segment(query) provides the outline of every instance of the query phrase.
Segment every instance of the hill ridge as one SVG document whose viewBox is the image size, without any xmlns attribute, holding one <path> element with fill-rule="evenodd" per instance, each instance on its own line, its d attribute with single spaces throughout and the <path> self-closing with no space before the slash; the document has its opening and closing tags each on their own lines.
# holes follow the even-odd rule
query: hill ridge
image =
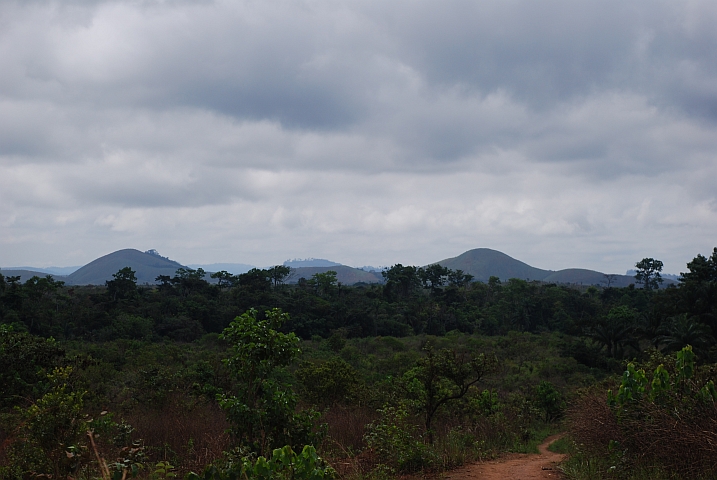
<svg viewBox="0 0 717 480">
<path fill-rule="evenodd" d="M 457 256 L 433 262 L 454 270 L 460 270 L 472 275 L 476 281 L 487 282 L 492 275 L 504 281 L 514 277 L 523 280 L 556 283 L 625 287 L 636 282 L 633 276 L 614 274 L 607 274 L 589 269 L 571 268 L 555 271 L 538 268 L 516 259 L 500 251 L 488 248 L 474 248 Z M 159 255 L 154 251 L 144 252 L 129 248 L 119 250 L 95 259 L 67 276 L 53 275 L 57 280 L 62 280 L 71 285 L 102 285 L 123 267 L 131 267 L 135 272 L 139 284 L 155 284 L 159 275 L 175 276 L 177 268 L 187 268 L 178 262 Z M 337 278 L 342 284 L 349 285 L 360 282 L 373 283 L 384 282 L 380 272 L 370 272 L 345 265 L 302 266 L 294 268 L 294 274 L 289 282 L 296 282 L 300 278 L 309 278 L 316 273 L 324 273 L 330 270 L 337 271 Z M 23 282 L 28 275 L 45 276 L 39 272 L 23 271 Z M 665 285 L 675 282 L 665 279 Z M 212 264 L 218 266 L 227 264 Z M 3 271 L 10 273 L 10 269 Z"/>
</svg>

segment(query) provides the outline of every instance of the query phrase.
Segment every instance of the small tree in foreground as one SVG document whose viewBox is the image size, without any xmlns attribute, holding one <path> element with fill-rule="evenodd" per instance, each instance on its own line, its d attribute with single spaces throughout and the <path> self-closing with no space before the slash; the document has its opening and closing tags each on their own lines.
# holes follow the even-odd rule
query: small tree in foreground
<svg viewBox="0 0 717 480">
<path fill-rule="evenodd" d="M 274 449 L 288 445 L 299 451 L 304 445 L 313 443 L 316 438 L 313 428 L 313 421 L 317 415 L 311 410 L 296 413 L 297 397 L 288 384 L 278 378 L 277 371 L 289 365 L 300 352 L 298 339 L 294 333 L 284 334 L 278 330 L 290 317 L 278 308 L 265 312 L 265 320 L 258 319 L 256 310 L 252 309 L 233 320 L 220 336 L 231 344 L 232 354 L 225 362 L 236 381 L 235 393 L 219 395 L 220 406 L 226 410 L 232 433 L 240 445 L 260 455 L 268 455 Z"/>
<path fill-rule="evenodd" d="M 423 415 L 429 443 L 433 444 L 432 420 L 440 408 L 450 401 L 459 399 L 466 395 L 471 387 L 476 384 L 495 369 L 497 363 L 495 359 L 481 354 L 474 354 L 447 349 L 435 351 L 430 344 L 424 348 L 426 356 L 417 362 L 416 366 L 404 374 L 404 383 L 409 394 L 413 399 L 413 404 Z"/>
</svg>

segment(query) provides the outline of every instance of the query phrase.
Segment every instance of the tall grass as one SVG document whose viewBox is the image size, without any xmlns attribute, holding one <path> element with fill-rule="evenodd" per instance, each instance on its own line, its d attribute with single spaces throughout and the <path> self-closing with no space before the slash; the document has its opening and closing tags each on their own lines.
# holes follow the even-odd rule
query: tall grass
<svg viewBox="0 0 717 480">
<path fill-rule="evenodd" d="M 214 402 L 204 401 L 191 401 L 186 398 L 177 396 L 164 404 L 162 408 L 138 406 L 126 415 L 126 420 L 135 427 L 134 437 L 141 440 L 145 446 L 148 458 L 151 462 L 168 461 L 178 467 L 180 473 L 192 470 L 198 471 L 214 461 L 222 457 L 224 451 L 230 448 L 230 439 L 227 433 L 228 425 L 225 413 Z"/>
<path fill-rule="evenodd" d="M 609 406 L 603 389 L 594 388 L 583 396 L 572 408 L 569 415 L 572 435 L 575 440 L 575 450 L 564 467 L 566 474 L 571 478 L 613 478 L 618 475 L 622 478 L 690 479 L 703 478 L 714 478 L 717 474 L 717 405 L 697 405 L 692 409 L 680 412 L 669 410 L 648 401 L 642 401 L 621 414 Z"/>
</svg>

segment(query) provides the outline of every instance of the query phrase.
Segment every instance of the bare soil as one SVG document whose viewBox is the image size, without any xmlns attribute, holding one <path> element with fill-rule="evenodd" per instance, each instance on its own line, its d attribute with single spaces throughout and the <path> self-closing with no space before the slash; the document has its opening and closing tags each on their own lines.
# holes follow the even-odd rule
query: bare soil
<svg viewBox="0 0 717 480">
<path fill-rule="evenodd" d="M 555 467 L 568 456 L 548 451 L 548 446 L 563 435 L 559 434 L 547 438 L 543 443 L 538 446 L 540 454 L 511 454 L 496 460 L 476 463 L 464 466 L 448 473 L 443 477 L 447 480 L 463 480 L 468 479 L 495 480 L 514 479 L 518 480 L 539 479 L 563 479 L 561 472 Z"/>
</svg>

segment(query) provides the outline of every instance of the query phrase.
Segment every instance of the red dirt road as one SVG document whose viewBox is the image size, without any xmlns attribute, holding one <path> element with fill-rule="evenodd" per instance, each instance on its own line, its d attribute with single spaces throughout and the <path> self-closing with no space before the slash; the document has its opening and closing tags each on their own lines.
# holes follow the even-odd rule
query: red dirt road
<svg viewBox="0 0 717 480">
<path fill-rule="evenodd" d="M 541 454 L 512 454 L 497 460 L 477 463 L 465 466 L 447 473 L 444 478 L 448 480 L 464 480 L 468 479 L 495 480 L 513 479 L 517 480 L 540 479 L 558 479 L 563 478 L 561 472 L 556 469 L 556 465 L 565 459 L 566 455 L 551 452 L 547 450 L 548 445 L 563 435 L 555 435 L 547 438 L 538 448 Z"/>
</svg>

